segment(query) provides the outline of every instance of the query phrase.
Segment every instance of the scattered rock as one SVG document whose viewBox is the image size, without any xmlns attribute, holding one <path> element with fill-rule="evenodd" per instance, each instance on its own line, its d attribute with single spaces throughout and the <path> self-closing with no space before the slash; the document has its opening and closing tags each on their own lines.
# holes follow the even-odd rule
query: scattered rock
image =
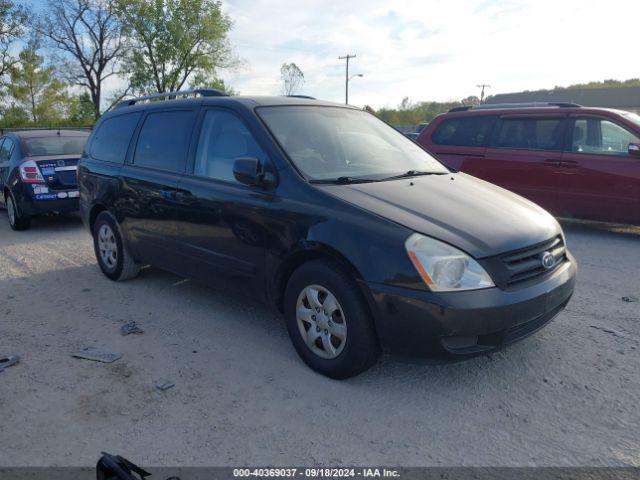
<svg viewBox="0 0 640 480">
<path fill-rule="evenodd" d="M 144 332 L 137 324 L 135 321 L 133 321 L 123 325 L 120 327 L 120 331 L 123 336 L 131 334 L 140 334 Z"/>
<path fill-rule="evenodd" d="M 72 353 L 71 356 L 77 358 L 84 359 L 106 363 L 110 363 L 114 362 L 123 356 L 120 354 L 114 353 L 98 349 L 94 347 L 88 347 L 77 352 Z"/>
<path fill-rule="evenodd" d="M 10 356 L 0 357 L 0 372 L 9 367 L 15 365 L 20 361 L 20 357 L 17 355 L 8 355 Z"/>
<path fill-rule="evenodd" d="M 160 390 L 161 391 L 165 391 L 175 386 L 176 385 L 172 382 L 168 380 L 161 380 L 155 384 L 156 388 Z"/>
</svg>

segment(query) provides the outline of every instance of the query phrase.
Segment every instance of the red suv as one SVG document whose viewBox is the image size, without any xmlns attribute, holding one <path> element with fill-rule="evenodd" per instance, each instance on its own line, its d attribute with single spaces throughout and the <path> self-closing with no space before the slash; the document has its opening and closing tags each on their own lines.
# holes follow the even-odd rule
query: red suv
<svg viewBox="0 0 640 480">
<path fill-rule="evenodd" d="M 489 104 L 473 107 L 459 107 L 439 116 L 422 131 L 417 141 L 451 168 L 465 172 L 515 192 L 533 201 L 558 216 L 604 221 L 640 224 L 640 116 L 627 112 L 608 109 L 583 107 L 572 103 Z"/>
</svg>

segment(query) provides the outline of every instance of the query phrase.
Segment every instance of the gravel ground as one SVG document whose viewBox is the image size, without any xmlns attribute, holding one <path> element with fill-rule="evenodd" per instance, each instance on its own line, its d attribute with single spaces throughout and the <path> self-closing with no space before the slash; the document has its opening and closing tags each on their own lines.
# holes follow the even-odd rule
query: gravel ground
<svg viewBox="0 0 640 480">
<path fill-rule="evenodd" d="M 3 213 L 0 219 L 0 354 L 20 353 L 22 362 L 0 373 L 0 466 L 92 466 L 101 450 L 122 454 L 143 465 L 236 466 L 273 464 L 388 465 L 564 466 L 575 465 L 640 465 L 640 304 L 621 301 L 624 295 L 640 296 L 640 228 L 615 231 L 572 224 L 566 227 L 569 245 L 579 262 L 578 288 L 566 311 L 542 331 L 504 351 L 460 363 L 433 366 L 410 364 L 386 357 L 368 373 L 339 383 L 313 373 L 297 358 L 280 317 L 265 306 L 231 292 L 211 289 L 149 267 L 134 281 L 114 284 L 103 277 L 95 263 L 89 236 L 76 217 L 40 218 L 28 232 L 11 232 Z M 121 353 L 123 357 L 111 365 L 72 358 L 69 353 L 90 345 Z M 121 337 L 119 326 L 134 319 L 145 333 Z M 176 385 L 163 393 L 153 383 L 166 378 Z"/>
</svg>

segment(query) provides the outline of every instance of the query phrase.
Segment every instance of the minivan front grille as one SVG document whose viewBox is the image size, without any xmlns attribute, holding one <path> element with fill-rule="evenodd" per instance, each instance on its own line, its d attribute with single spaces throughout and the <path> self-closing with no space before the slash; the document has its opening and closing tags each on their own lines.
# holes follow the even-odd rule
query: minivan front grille
<svg viewBox="0 0 640 480">
<path fill-rule="evenodd" d="M 551 272 L 559 267 L 566 259 L 566 248 L 562 236 L 559 235 L 550 240 L 527 248 L 503 254 L 500 258 L 505 269 L 505 273 L 504 280 L 507 287 L 520 283 Z M 553 257 L 553 263 L 549 260 L 546 266 L 543 261 L 550 253 Z"/>
<path fill-rule="evenodd" d="M 527 247 L 479 260 L 480 264 L 488 271 L 497 287 L 504 289 L 509 289 L 523 287 L 529 282 L 549 274 L 554 271 L 567 261 L 567 252 L 562 235 L 557 235 L 549 240 Z M 543 257 L 547 257 L 548 262 L 550 255 L 554 258 L 552 264 L 543 264 Z"/>
</svg>

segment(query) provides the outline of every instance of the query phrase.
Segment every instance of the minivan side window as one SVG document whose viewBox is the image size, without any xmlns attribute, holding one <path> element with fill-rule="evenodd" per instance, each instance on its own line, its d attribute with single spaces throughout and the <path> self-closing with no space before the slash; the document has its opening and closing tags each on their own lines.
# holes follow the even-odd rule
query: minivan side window
<svg viewBox="0 0 640 480">
<path fill-rule="evenodd" d="M 141 114 L 139 113 L 132 113 L 130 114 L 120 115 L 106 119 L 101 124 L 95 134 L 91 143 L 90 150 L 90 156 L 97 160 L 122 164 L 124 162 L 128 147 L 132 136 Z"/>
<path fill-rule="evenodd" d="M 173 110 L 149 113 L 145 119 L 138 138 L 133 161 L 134 165 L 175 172 L 183 172 L 192 131 L 192 125 L 194 114 L 191 110 Z"/>
<path fill-rule="evenodd" d="M 496 148 L 561 151 L 563 148 L 564 122 L 564 118 L 503 118 L 499 123 L 497 130 L 494 134 L 492 141 L 492 146 Z"/>
<path fill-rule="evenodd" d="M 194 169 L 195 175 L 233 182 L 237 182 L 233 174 L 233 166 L 235 159 L 246 157 L 258 158 L 264 164 L 267 160 L 267 156 L 259 146 L 242 121 L 235 115 L 229 112 L 221 110 L 208 110 L 205 115 L 199 138 Z"/>
<path fill-rule="evenodd" d="M 496 116 L 470 116 L 464 117 L 445 119 L 436 129 L 432 136 L 433 143 L 440 145 L 481 147 L 485 146 L 491 133 L 491 131 L 496 120 Z"/>
<path fill-rule="evenodd" d="M 628 155 L 628 145 L 631 143 L 640 143 L 640 138 L 622 127 L 608 120 L 596 118 L 575 119 L 572 135 L 572 152 L 577 153 L 597 154 L 606 155 Z"/>
</svg>

